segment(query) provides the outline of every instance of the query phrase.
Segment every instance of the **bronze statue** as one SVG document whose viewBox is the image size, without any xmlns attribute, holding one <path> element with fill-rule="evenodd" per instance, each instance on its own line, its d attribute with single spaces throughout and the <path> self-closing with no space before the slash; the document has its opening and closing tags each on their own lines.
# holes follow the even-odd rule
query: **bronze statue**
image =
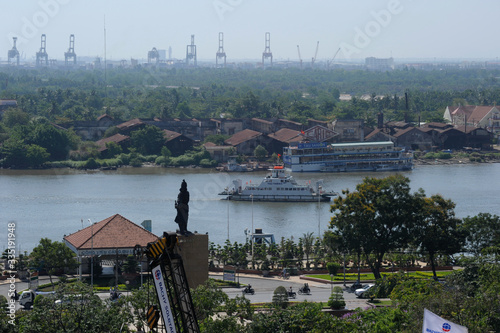
<svg viewBox="0 0 500 333">
<path fill-rule="evenodd" d="M 186 236 L 192 234 L 187 229 L 187 225 L 189 213 L 189 193 L 187 189 L 187 184 L 184 179 L 181 184 L 181 188 L 176 201 L 175 202 L 175 207 L 177 211 L 177 215 L 175 221 L 179 226 L 179 234 Z"/>
</svg>

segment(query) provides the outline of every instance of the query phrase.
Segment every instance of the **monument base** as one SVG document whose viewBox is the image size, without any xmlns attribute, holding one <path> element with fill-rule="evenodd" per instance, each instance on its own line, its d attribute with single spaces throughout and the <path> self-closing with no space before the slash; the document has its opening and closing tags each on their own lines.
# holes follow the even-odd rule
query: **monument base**
<svg viewBox="0 0 500 333">
<path fill-rule="evenodd" d="M 182 257 L 185 271 L 188 282 L 189 288 L 194 289 L 198 286 L 205 284 L 209 277 L 208 268 L 208 247 L 209 249 L 208 235 L 204 234 L 196 234 L 196 233 L 189 236 L 177 235 L 178 240 L 178 244 L 175 251 Z"/>
</svg>

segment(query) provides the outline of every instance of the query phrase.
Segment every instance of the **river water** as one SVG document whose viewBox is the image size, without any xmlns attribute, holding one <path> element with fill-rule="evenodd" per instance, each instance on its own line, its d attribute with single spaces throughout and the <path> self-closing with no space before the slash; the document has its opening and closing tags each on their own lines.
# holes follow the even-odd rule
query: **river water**
<svg viewBox="0 0 500 333">
<path fill-rule="evenodd" d="M 235 173 L 223 173 L 201 169 L 181 169 L 144 167 L 140 168 L 123 168 L 113 171 L 102 171 L 88 172 L 64 169 L 57 169 L 36 171 L 0 170 L 0 250 L 4 250 L 7 245 L 8 223 L 15 223 L 16 245 L 19 251 L 31 251 L 43 236 L 60 242 L 64 236 L 75 232 L 89 225 L 88 219 L 96 223 L 115 214 L 119 214 L 138 224 L 145 220 L 152 220 L 153 233 L 161 235 L 163 231 L 172 231 L 176 229 L 174 204 L 182 179 L 186 180 L 191 197 L 188 230 L 208 233 L 210 241 L 221 244 L 229 237 L 230 241 L 245 242 L 245 229 L 260 228 L 266 233 L 272 233 L 278 242 L 282 237 L 299 239 L 306 232 L 313 232 L 315 236 L 327 230 L 331 215 L 329 203 L 265 203 L 237 202 L 222 200 L 218 194 L 235 179 L 240 178 L 245 182 L 259 183 L 267 172 Z M 422 187 L 427 195 L 440 194 L 456 203 L 455 213 L 459 217 L 472 216 L 482 212 L 500 215 L 499 195 L 500 191 L 500 164 L 433 165 L 418 166 L 413 170 L 402 174 L 410 179 L 412 191 Z M 340 192 L 344 189 L 354 190 L 364 177 L 385 177 L 390 173 L 350 173 L 346 174 L 294 173 L 294 177 L 300 183 L 322 179 L 326 190 Z"/>
</svg>

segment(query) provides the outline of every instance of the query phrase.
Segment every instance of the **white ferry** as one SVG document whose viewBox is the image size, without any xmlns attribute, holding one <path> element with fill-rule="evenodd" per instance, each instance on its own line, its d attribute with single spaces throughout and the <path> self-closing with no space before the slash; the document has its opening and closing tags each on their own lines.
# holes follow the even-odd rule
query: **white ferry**
<svg viewBox="0 0 500 333">
<path fill-rule="evenodd" d="M 404 150 L 405 149 L 395 147 L 393 142 L 389 141 L 385 142 L 368 142 L 346 143 L 333 144 L 321 143 L 300 143 L 296 146 L 284 147 L 283 158 L 285 167 L 293 172 L 348 172 L 371 171 L 400 171 L 411 170 L 413 167 L 413 154 Z"/>
<path fill-rule="evenodd" d="M 329 198 L 338 194 L 331 192 L 327 192 L 322 189 L 321 182 L 316 182 L 315 188 L 308 184 L 304 185 L 300 185 L 294 180 L 292 176 L 286 174 L 283 166 L 274 166 L 269 175 L 265 177 L 259 185 L 247 185 L 243 188 L 241 179 L 233 180 L 234 187 L 230 189 L 227 188 L 218 195 L 225 195 L 227 200 L 244 201 L 288 202 L 328 202 L 332 199 Z"/>
</svg>

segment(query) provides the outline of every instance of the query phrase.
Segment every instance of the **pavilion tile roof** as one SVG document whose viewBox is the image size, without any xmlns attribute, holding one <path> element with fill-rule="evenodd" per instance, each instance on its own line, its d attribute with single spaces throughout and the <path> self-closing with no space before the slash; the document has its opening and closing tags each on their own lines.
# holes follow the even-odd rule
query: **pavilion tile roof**
<svg viewBox="0 0 500 333">
<path fill-rule="evenodd" d="M 119 214 L 114 215 L 74 233 L 64 237 L 64 240 L 72 245 L 78 250 L 91 249 L 93 244 L 93 249 L 105 249 L 132 248 L 138 244 L 144 247 L 150 242 L 156 241 L 158 237 L 152 233 L 127 219 Z"/>
</svg>

